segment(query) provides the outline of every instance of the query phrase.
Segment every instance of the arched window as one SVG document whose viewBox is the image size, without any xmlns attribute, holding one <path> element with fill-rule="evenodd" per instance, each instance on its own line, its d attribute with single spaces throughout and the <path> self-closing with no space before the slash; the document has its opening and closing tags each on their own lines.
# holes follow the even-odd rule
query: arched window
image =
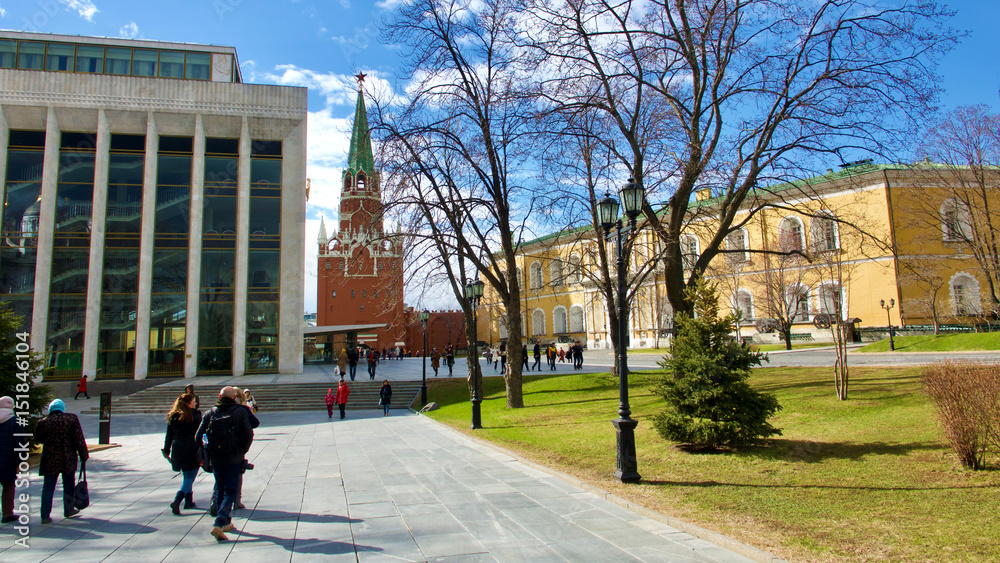
<svg viewBox="0 0 1000 563">
<path fill-rule="evenodd" d="M 821 286 L 819 290 L 819 302 L 820 312 L 832 315 L 836 318 L 843 316 L 843 298 L 842 293 L 838 285 L 834 283 L 829 283 Z"/>
<path fill-rule="evenodd" d="M 564 284 L 564 276 L 563 261 L 557 258 L 552 260 L 550 266 L 550 275 L 551 285 L 555 286 Z"/>
<path fill-rule="evenodd" d="M 529 268 L 530 276 L 530 287 L 534 289 L 542 288 L 543 280 L 542 267 L 540 262 L 533 262 Z"/>
<path fill-rule="evenodd" d="M 981 314 L 982 308 L 981 309 L 980 289 L 978 280 L 970 274 L 964 272 L 960 272 L 952 276 L 950 283 L 951 300 L 955 316 L 968 316 Z"/>
<path fill-rule="evenodd" d="M 567 319 L 567 312 L 565 307 L 561 306 L 556 306 L 553 311 L 553 334 L 564 334 L 568 332 Z"/>
<path fill-rule="evenodd" d="M 541 336 L 545 334 L 545 317 L 544 312 L 540 309 L 535 309 L 532 315 L 532 336 Z"/>
<path fill-rule="evenodd" d="M 364 191 L 366 186 L 366 178 L 363 173 L 359 173 L 356 179 L 356 186 L 359 191 Z"/>
<path fill-rule="evenodd" d="M 742 289 L 737 291 L 734 297 L 735 312 L 740 313 L 740 322 L 744 323 L 752 321 L 754 319 L 753 300 L 752 294 L 748 291 Z"/>
<path fill-rule="evenodd" d="M 779 248 L 784 252 L 788 252 L 794 250 L 802 251 L 805 247 L 803 224 L 799 218 L 790 216 L 783 219 L 779 226 Z"/>
<path fill-rule="evenodd" d="M 970 241 L 972 237 L 971 212 L 968 206 L 964 201 L 952 198 L 945 201 L 940 208 L 943 236 L 944 240 L 953 242 Z"/>
<path fill-rule="evenodd" d="M 498 324 L 498 330 L 499 338 L 503 339 L 508 337 L 508 331 L 507 326 L 505 322 L 501 320 Z"/>
<path fill-rule="evenodd" d="M 521 268 L 517 268 L 516 273 L 516 277 L 517 277 L 516 281 L 519 288 L 522 289 L 524 288 L 523 279 L 523 272 Z"/>
<path fill-rule="evenodd" d="M 831 251 L 839 248 L 838 231 L 834 215 L 828 211 L 822 211 L 811 219 L 810 232 L 813 250 L 817 252 Z"/>
<path fill-rule="evenodd" d="M 680 236 L 680 250 L 682 257 L 683 266 L 685 270 L 692 270 L 700 254 L 699 249 L 699 242 L 696 236 L 688 234 Z"/>
<path fill-rule="evenodd" d="M 575 305 L 570 307 L 569 318 L 569 332 L 576 333 L 584 332 L 586 330 L 584 324 L 583 309 L 580 305 Z"/>
<path fill-rule="evenodd" d="M 801 286 L 793 286 L 786 289 L 786 299 L 788 306 L 789 315 L 793 322 L 808 322 L 810 318 L 809 291 L 807 287 Z"/>
<path fill-rule="evenodd" d="M 570 267 L 569 265 L 570 270 L 568 273 L 568 278 L 571 283 L 580 283 L 582 279 L 582 261 L 579 255 L 575 254 L 570 256 L 569 261 Z"/>
<path fill-rule="evenodd" d="M 727 253 L 727 258 L 730 263 L 739 263 L 749 261 L 750 258 L 748 250 L 748 234 L 745 228 L 739 228 L 728 234 L 726 240 L 727 250 L 734 251 Z"/>
</svg>

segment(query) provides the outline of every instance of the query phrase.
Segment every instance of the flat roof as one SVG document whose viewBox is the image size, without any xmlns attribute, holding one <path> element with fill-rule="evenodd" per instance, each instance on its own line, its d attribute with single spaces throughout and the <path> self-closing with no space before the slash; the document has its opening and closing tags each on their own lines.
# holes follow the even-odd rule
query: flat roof
<svg viewBox="0 0 1000 563">
<path fill-rule="evenodd" d="M 302 332 L 306 336 L 322 334 L 337 334 L 351 332 L 357 332 L 369 330 L 373 330 L 386 327 L 387 323 L 379 324 L 338 325 L 319 326 L 307 327 Z"/>
</svg>

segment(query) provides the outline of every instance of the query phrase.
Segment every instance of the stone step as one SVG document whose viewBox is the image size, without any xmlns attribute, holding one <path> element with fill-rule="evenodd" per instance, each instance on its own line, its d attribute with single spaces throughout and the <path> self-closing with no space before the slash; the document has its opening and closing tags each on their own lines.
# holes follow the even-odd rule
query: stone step
<svg viewBox="0 0 1000 563">
<path fill-rule="evenodd" d="M 251 390 L 260 410 L 271 411 L 325 410 L 325 392 L 331 387 L 327 382 L 314 384 L 273 384 L 257 386 Z M 165 412 L 183 389 L 175 385 L 168 386 L 163 385 L 149 388 L 131 395 L 112 397 L 112 414 L 161 414 Z M 351 392 L 347 409 L 378 409 L 380 382 L 374 381 L 356 381 L 349 383 Z M 418 399 L 421 385 L 420 381 L 398 381 L 392 383 L 394 399 L 390 408 L 397 409 L 409 408 L 412 403 Z M 215 397 L 206 397 L 204 393 L 198 393 L 202 401 L 202 407 L 210 407 Z M 82 412 L 95 415 L 99 409 L 96 405 Z"/>
</svg>

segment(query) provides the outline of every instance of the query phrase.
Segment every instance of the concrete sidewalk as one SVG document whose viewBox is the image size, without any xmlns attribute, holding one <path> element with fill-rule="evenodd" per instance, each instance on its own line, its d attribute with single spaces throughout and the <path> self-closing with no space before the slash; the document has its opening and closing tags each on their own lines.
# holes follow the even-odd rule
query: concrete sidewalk
<svg viewBox="0 0 1000 563">
<path fill-rule="evenodd" d="M 767 559 L 767 554 L 722 538 L 744 556 L 622 507 L 419 415 L 398 413 L 386 418 L 376 411 L 354 411 L 343 422 L 320 412 L 260 413 L 261 424 L 248 456 L 257 468 L 246 473 L 242 500 L 248 509 L 235 511 L 230 542 L 218 543 L 208 534 L 213 522 L 206 510 L 212 485 L 212 475 L 201 473 L 194 486 L 198 507 L 173 517 L 168 506 L 181 481 L 160 454 L 165 423 L 160 416 L 131 415 L 113 418 L 113 441 L 123 446 L 94 453 L 87 465 L 92 505 L 74 519 L 62 520 L 59 487 L 51 525 L 39 524 L 41 478 L 33 474 L 29 490 L 31 515 L 29 549 L 11 545 L 17 537 L 11 523 L 1 528 L 0 560 L 27 563 L 37 561 L 350 561 L 708 561 L 736 562 Z M 82 416 L 87 437 L 96 442 L 96 416 Z"/>
</svg>

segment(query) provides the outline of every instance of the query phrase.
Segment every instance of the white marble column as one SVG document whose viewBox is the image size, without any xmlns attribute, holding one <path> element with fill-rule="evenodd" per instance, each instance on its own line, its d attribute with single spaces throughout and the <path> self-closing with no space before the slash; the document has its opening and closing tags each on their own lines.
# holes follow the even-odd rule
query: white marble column
<svg viewBox="0 0 1000 563">
<path fill-rule="evenodd" d="M 0 106 L 0 224 L 2 224 L 4 217 L 3 203 L 6 201 L 5 197 L 7 157 L 9 134 L 9 130 L 5 116 L 3 106 Z"/>
<path fill-rule="evenodd" d="M 49 105 L 46 118 L 46 131 L 43 161 L 42 183 L 40 197 L 40 212 L 33 303 L 31 337 L 31 346 L 36 352 L 45 353 L 47 338 L 47 330 L 54 230 L 56 218 L 56 197 L 59 169 L 59 154 L 61 134 L 54 108 Z"/>
<path fill-rule="evenodd" d="M 305 199 L 306 147 L 307 138 L 306 121 L 302 120 L 283 140 L 281 214 L 279 321 L 279 343 L 278 371 L 283 374 L 297 374 L 303 371 L 304 287 L 305 280 L 302 262 L 305 250 L 306 203 Z"/>
<path fill-rule="evenodd" d="M 202 243 L 205 164 L 205 134 L 202 116 L 197 114 L 195 124 L 191 178 L 188 268 L 187 283 L 187 298 L 185 346 L 184 378 L 194 378 L 197 372 L 201 281 L 200 283 Z"/>
<path fill-rule="evenodd" d="M 97 375 L 99 333 L 101 322 L 101 306 L 106 212 L 108 192 L 110 133 L 105 111 L 101 109 L 98 116 L 98 126 L 95 153 L 95 164 L 91 221 L 89 265 L 88 270 L 88 283 L 82 372 L 93 380 Z"/>
<path fill-rule="evenodd" d="M 151 297 L 153 265 L 154 237 L 156 213 L 156 185 L 158 161 L 158 134 L 153 111 L 147 114 L 147 125 L 145 143 L 144 168 L 139 264 L 135 350 L 135 380 L 145 379 L 148 374 L 150 328 L 152 309 Z"/>
<path fill-rule="evenodd" d="M 237 191 L 237 209 L 234 282 L 234 312 L 232 358 L 232 368 L 234 377 L 244 375 L 246 370 L 246 352 L 248 265 L 250 182 L 251 141 L 249 131 L 248 118 L 243 116 L 239 144 Z"/>
</svg>

